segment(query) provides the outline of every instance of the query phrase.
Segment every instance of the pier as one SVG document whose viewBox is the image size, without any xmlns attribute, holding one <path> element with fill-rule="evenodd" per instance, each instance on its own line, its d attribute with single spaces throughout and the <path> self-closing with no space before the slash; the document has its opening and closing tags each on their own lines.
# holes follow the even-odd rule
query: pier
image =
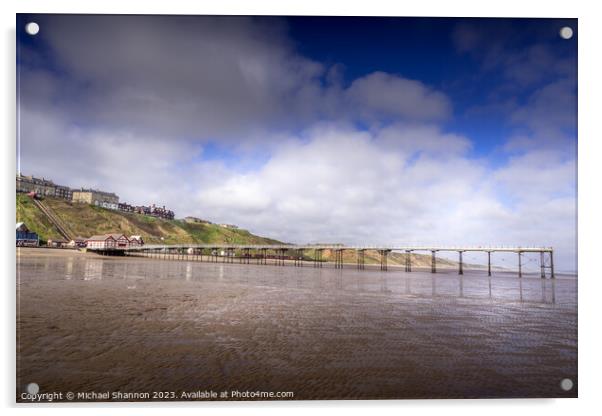
<svg viewBox="0 0 602 416">
<path fill-rule="evenodd" d="M 104 255 L 143 255 L 153 258 L 169 260 L 191 260 L 213 262 L 250 264 L 251 262 L 261 265 L 273 264 L 279 266 L 283 266 L 290 260 L 295 267 L 302 267 L 304 263 L 309 263 L 318 268 L 323 267 L 323 250 L 330 250 L 333 254 L 333 263 L 335 268 L 340 269 L 344 267 L 343 256 L 344 252 L 349 251 L 355 252 L 357 260 L 355 267 L 360 270 L 365 269 L 365 252 L 369 250 L 378 252 L 380 257 L 380 270 L 388 271 L 388 257 L 391 252 L 406 253 L 405 272 L 412 272 L 411 253 L 431 253 L 431 273 L 437 273 L 437 264 L 436 252 L 456 252 L 458 256 L 458 274 L 462 275 L 464 271 L 463 253 L 487 253 L 487 275 L 492 276 L 492 255 L 496 253 L 513 253 L 517 255 L 518 274 L 519 278 L 523 276 L 523 268 L 522 255 L 529 253 L 539 254 L 539 265 L 541 278 L 555 278 L 553 256 L 553 247 L 486 247 L 464 246 L 435 247 L 427 246 L 393 246 L 389 247 L 375 246 L 310 245 L 247 245 L 225 244 L 184 244 L 182 245 L 149 245 L 107 249 L 88 249 Z M 311 253 L 311 260 L 305 260 L 304 256 L 307 252 Z"/>
</svg>

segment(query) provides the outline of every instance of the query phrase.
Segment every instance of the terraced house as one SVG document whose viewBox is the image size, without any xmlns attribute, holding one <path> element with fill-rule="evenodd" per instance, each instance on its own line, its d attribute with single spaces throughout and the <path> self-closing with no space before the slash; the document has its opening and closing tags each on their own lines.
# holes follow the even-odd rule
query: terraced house
<svg viewBox="0 0 602 416">
<path fill-rule="evenodd" d="M 56 197 L 71 200 L 72 198 L 72 191 L 69 187 L 55 184 L 53 181 L 43 178 L 37 178 L 33 176 L 27 176 L 19 174 L 16 177 L 16 191 L 25 193 L 34 192 L 39 195 Z"/>
</svg>

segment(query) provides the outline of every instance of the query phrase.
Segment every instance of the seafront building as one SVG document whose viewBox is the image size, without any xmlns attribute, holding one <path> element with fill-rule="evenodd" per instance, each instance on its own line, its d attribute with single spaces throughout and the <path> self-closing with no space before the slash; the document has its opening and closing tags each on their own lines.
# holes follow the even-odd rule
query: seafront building
<svg viewBox="0 0 602 416">
<path fill-rule="evenodd" d="M 42 178 L 37 178 L 33 176 L 27 176 L 19 174 L 16 177 L 16 191 L 25 193 L 34 192 L 39 195 L 48 196 L 72 200 L 72 191 L 69 187 L 55 184 L 53 181 Z"/>
<path fill-rule="evenodd" d="M 144 244 L 143 238 L 139 235 L 133 235 L 129 237 L 129 245 L 132 246 L 143 246 Z"/>
<path fill-rule="evenodd" d="M 87 239 L 83 237 L 74 237 L 68 244 L 68 246 L 72 248 L 85 248 L 87 244 L 86 241 Z"/>
<path fill-rule="evenodd" d="M 102 235 L 95 235 L 91 237 L 86 240 L 86 244 L 87 248 L 96 249 L 104 249 L 127 248 L 130 244 L 130 239 L 122 234 L 106 234 Z"/>
<path fill-rule="evenodd" d="M 18 222 L 20 223 L 16 223 L 16 246 L 39 246 L 39 237 L 37 233 L 31 232 L 28 228 L 23 222 Z"/>
<path fill-rule="evenodd" d="M 78 190 L 73 190 L 72 197 L 72 202 L 85 203 L 98 206 L 109 209 L 118 210 L 119 198 L 116 194 L 93 189 L 86 189 L 82 188 Z"/>
</svg>

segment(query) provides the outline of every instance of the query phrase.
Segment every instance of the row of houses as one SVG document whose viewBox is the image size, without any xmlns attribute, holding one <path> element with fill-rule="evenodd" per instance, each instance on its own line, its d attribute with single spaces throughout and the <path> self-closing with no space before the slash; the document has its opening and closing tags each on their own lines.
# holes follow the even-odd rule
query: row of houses
<svg viewBox="0 0 602 416">
<path fill-rule="evenodd" d="M 66 186 L 56 184 L 51 180 L 18 174 L 16 177 L 16 192 L 31 193 L 42 196 L 48 196 L 60 198 L 79 203 L 85 203 L 113 210 L 119 210 L 125 212 L 130 212 L 157 217 L 165 219 L 174 219 L 175 213 L 164 206 L 159 207 L 154 204 L 147 206 L 135 206 L 125 203 L 120 203 L 118 195 L 114 193 L 88 188 L 72 189 Z"/>
<path fill-rule="evenodd" d="M 152 216 L 167 219 L 174 219 L 175 215 L 173 211 L 166 209 L 165 206 L 159 207 L 154 204 L 150 206 L 134 206 L 124 203 L 119 203 L 117 209 L 124 212 L 129 212 Z"/>
<path fill-rule="evenodd" d="M 42 178 L 36 178 L 32 176 L 27 176 L 18 174 L 16 178 L 16 186 L 17 192 L 22 192 L 26 193 L 33 192 L 39 195 L 45 196 L 49 196 L 71 200 L 72 200 L 72 191 L 70 187 L 55 184 L 53 181 Z"/>
</svg>

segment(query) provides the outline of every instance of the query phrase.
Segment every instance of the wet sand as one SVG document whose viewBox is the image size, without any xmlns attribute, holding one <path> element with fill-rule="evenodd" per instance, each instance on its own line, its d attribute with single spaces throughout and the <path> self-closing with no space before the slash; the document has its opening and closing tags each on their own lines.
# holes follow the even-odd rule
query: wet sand
<svg viewBox="0 0 602 416">
<path fill-rule="evenodd" d="M 24 249 L 19 257 L 17 326 L 18 332 L 17 401 L 29 382 L 40 384 L 40 392 L 171 392 L 180 400 L 182 391 L 291 391 L 296 399 L 464 398 L 493 397 L 577 397 L 577 332 L 576 279 L 546 280 L 528 277 L 521 279 L 501 273 L 489 280 L 482 272 L 468 272 L 462 277 L 450 272 L 439 273 L 342 270 L 191 262 L 128 258 L 102 258 L 90 253 L 51 255 Z M 560 388 L 560 380 L 571 377 L 576 386 L 567 393 Z"/>
</svg>

